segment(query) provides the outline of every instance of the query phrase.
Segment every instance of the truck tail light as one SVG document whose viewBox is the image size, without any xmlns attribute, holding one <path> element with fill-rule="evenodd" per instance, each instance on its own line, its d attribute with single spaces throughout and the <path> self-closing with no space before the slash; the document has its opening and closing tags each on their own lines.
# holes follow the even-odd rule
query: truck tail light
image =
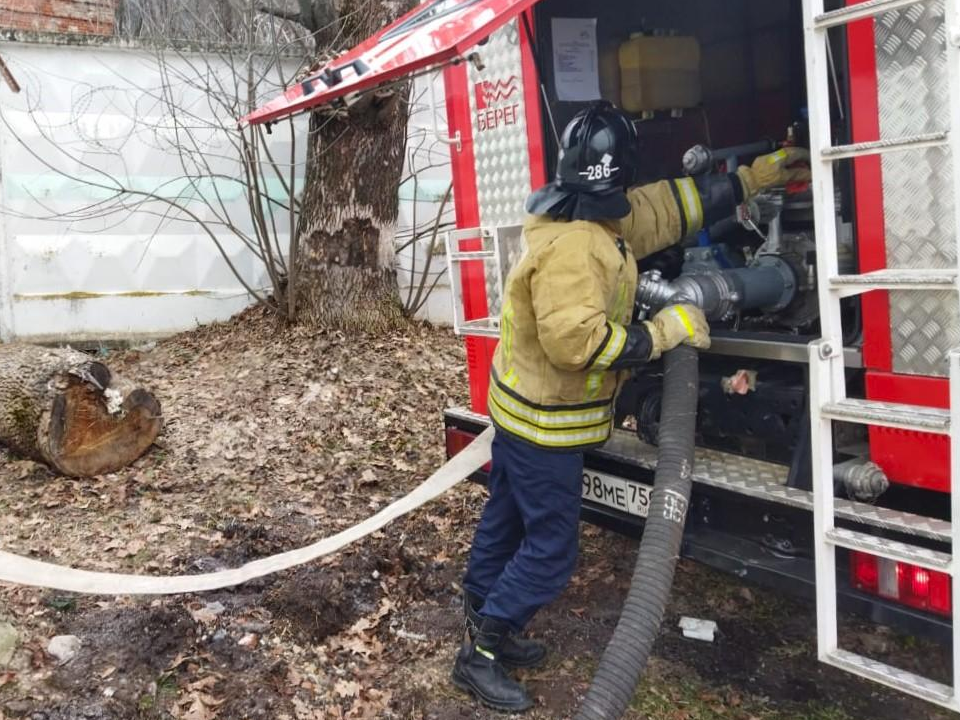
<svg viewBox="0 0 960 720">
<path fill-rule="evenodd" d="M 855 551 L 850 553 L 850 568 L 851 584 L 860 591 L 893 600 L 911 607 L 950 617 L 952 608 L 950 576 L 944 573 Z"/>
<path fill-rule="evenodd" d="M 476 434 L 471 433 L 454 427 L 445 427 L 445 441 L 447 458 L 450 458 L 457 454 L 464 449 L 476 438 Z M 488 462 L 482 467 L 485 472 L 490 472 L 490 463 Z"/>
</svg>

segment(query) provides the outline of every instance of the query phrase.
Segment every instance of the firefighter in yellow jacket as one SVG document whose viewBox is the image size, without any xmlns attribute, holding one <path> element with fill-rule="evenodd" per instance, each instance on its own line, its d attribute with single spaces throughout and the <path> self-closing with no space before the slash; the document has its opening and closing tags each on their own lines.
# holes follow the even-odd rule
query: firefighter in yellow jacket
<svg viewBox="0 0 960 720">
<path fill-rule="evenodd" d="M 456 659 L 452 680 L 488 705 L 501 710 L 523 711 L 533 704 L 522 686 L 508 674 L 507 669 L 536 666 L 545 658 L 544 646 L 519 635 L 536 611 L 561 593 L 575 568 L 584 450 L 603 444 L 609 436 L 616 392 L 627 371 L 656 359 L 682 342 L 704 349 L 710 345 L 708 323 L 697 306 L 678 305 L 663 310 L 648 322 L 630 325 L 638 277 L 636 261 L 670 245 L 735 211 L 736 206 L 762 189 L 809 177 L 809 171 L 787 167 L 806 156 L 793 147 L 765 156 L 729 175 L 667 180 L 635 188 L 639 167 L 639 142 L 632 120 L 608 103 L 598 102 L 580 113 L 564 128 L 556 180 L 529 196 L 525 232 L 528 251 L 507 279 L 501 323 L 501 338 L 494 359 L 487 407 L 496 430 L 489 484 L 490 495 L 474 539 L 464 585 L 468 637 Z"/>
</svg>

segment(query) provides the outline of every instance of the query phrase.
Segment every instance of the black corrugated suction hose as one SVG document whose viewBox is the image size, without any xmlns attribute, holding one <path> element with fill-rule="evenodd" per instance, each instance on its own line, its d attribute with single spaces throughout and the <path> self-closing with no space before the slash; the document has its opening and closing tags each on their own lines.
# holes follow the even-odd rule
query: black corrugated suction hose
<svg viewBox="0 0 960 720">
<path fill-rule="evenodd" d="M 658 442 L 658 459 L 651 502 L 628 595 L 619 621 L 602 657 L 591 686 L 575 720 L 619 720 L 630 702 L 658 633 L 669 596 L 681 544 L 692 481 L 698 389 L 698 355 L 695 349 L 682 345 L 664 355 L 664 380 Z"/>
</svg>

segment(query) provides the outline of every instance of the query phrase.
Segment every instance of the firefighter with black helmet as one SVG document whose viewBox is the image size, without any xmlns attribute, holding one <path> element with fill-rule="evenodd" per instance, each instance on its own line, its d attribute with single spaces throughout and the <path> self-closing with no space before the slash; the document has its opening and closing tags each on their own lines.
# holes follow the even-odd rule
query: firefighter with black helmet
<svg viewBox="0 0 960 720">
<path fill-rule="evenodd" d="M 789 167 L 808 156 L 799 148 L 784 148 L 730 174 L 665 180 L 635 188 L 640 167 L 638 134 L 632 120 L 608 102 L 600 101 L 577 114 L 563 131 L 556 179 L 531 195 L 525 204 L 530 216 L 523 227 L 528 250 L 507 279 L 501 321 L 501 338 L 494 357 L 488 402 L 489 415 L 496 428 L 488 487 L 490 494 L 476 532 L 463 585 L 467 635 L 454 665 L 453 682 L 496 710 L 523 711 L 533 705 L 529 695 L 507 671 L 541 664 L 546 648 L 520 634 L 538 609 L 560 595 L 575 570 L 584 450 L 604 444 L 610 434 L 615 394 L 627 371 L 651 361 L 682 343 L 709 348 L 709 329 L 703 313 L 693 305 L 677 305 L 665 309 L 645 323 L 631 324 L 638 275 L 636 261 L 734 213 L 736 206 L 763 189 L 809 178 L 809 170 Z"/>
</svg>

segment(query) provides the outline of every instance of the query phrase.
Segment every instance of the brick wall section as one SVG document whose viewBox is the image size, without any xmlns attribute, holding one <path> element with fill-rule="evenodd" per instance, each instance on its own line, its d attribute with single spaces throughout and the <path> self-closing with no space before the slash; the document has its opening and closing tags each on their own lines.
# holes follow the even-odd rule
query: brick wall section
<svg viewBox="0 0 960 720">
<path fill-rule="evenodd" d="M 12 29 L 48 33 L 63 33 L 110 36 L 114 34 L 115 5 L 117 0 L 0 0 L 0 29 Z"/>
</svg>

